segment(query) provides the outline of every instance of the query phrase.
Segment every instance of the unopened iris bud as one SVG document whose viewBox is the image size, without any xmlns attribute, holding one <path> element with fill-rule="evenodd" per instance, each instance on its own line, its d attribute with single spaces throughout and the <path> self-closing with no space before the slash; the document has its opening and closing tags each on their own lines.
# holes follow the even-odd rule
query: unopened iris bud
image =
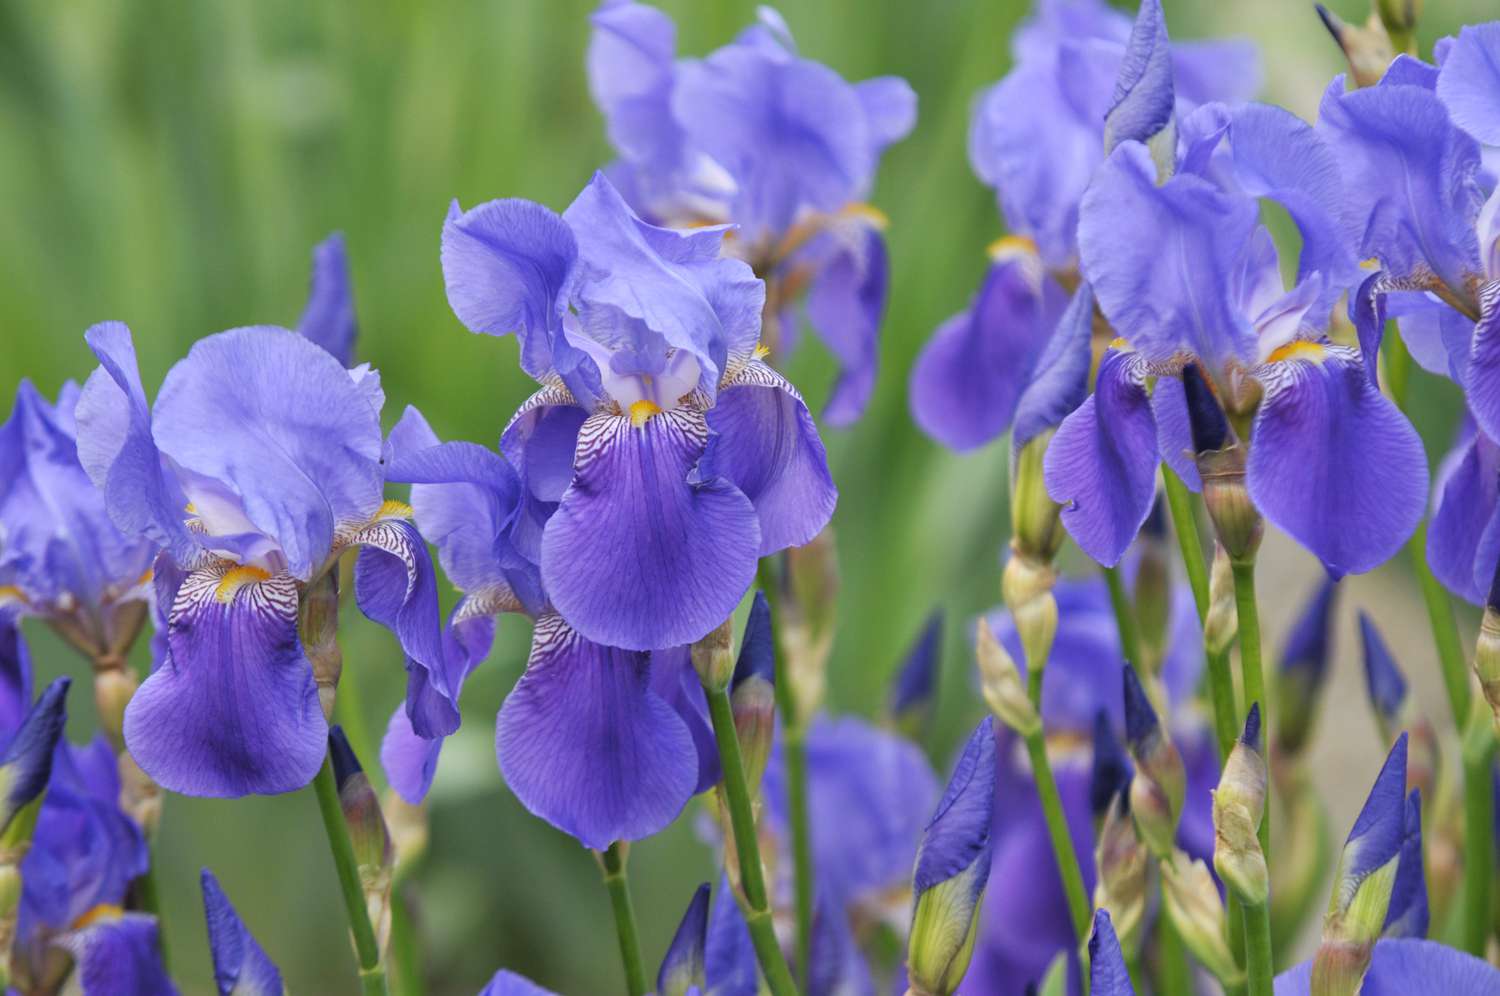
<svg viewBox="0 0 1500 996">
<path fill-rule="evenodd" d="M 1136 766 L 1129 791 L 1131 808 L 1143 840 L 1157 857 L 1166 858 L 1172 853 L 1177 824 L 1185 793 L 1185 771 L 1181 756 L 1162 727 L 1133 667 L 1128 664 L 1124 667 L 1124 697 L 1128 748 Z"/>
<path fill-rule="evenodd" d="M 710 888 L 709 883 L 703 883 L 697 889 L 677 929 L 660 966 L 656 983 L 656 996 L 682 996 L 703 991 L 706 987 L 705 972 L 705 955 L 709 908 Z"/>
<path fill-rule="evenodd" d="M 1410 734 L 1407 771 L 1408 786 L 1419 788 L 1430 797 L 1434 791 L 1439 759 L 1436 735 L 1430 723 L 1418 710 L 1406 680 L 1389 649 L 1367 614 L 1360 612 L 1359 619 L 1368 694 L 1383 738 L 1391 743 L 1403 729 Z"/>
<path fill-rule="evenodd" d="M 101 727 L 118 752 L 123 745 L 122 729 L 125 709 L 139 684 L 134 672 L 127 668 L 113 668 L 95 674 L 94 683 L 95 701 Z"/>
<path fill-rule="evenodd" d="M 1413 36 L 1421 10 L 1421 0 L 1376 0 L 1376 14 L 1390 39 L 1393 49 L 1405 52 L 1413 52 Z"/>
<path fill-rule="evenodd" d="M 1321 944 L 1314 959 L 1311 977 L 1312 994 L 1357 993 L 1386 921 L 1406 833 L 1406 779 L 1407 737 L 1403 733 L 1394 744 L 1348 837 L 1339 860 L 1329 906 L 1325 917 Z"/>
<path fill-rule="evenodd" d="M 1220 877 L 1246 904 L 1258 906 L 1266 902 L 1269 890 L 1269 874 L 1257 834 L 1264 808 L 1267 785 L 1267 769 L 1259 748 L 1260 718 L 1259 703 L 1251 705 L 1243 733 L 1226 760 L 1219 784 L 1213 793 L 1212 817 L 1215 830 L 1214 866 Z"/>
<path fill-rule="evenodd" d="M 784 572 L 780 583 L 785 596 L 780 603 L 780 648 L 786 655 L 786 672 L 790 679 L 792 698 L 795 708 L 794 725 L 804 726 L 821 705 L 826 687 L 826 670 L 836 626 L 837 600 L 840 584 L 835 541 L 832 527 L 826 527 L 807 545 L 789 548 L 784 555 Z"/>
<path fill-rule="evenodd" d="M 1128 794 L 1121 790 L 1108 806 L 1098 833 L 1095 856 L 1098 873 L 1093 899 L 1096 908 L 1107 908 L 1112 911 L 1120 941 L 1128 951 L 1135 951 L 1139 943 L 1148 894 L 1148 852 L 1137 833 L 1129 809 Z"/>
<path fill-rule="evenodd" d="M 1056 580 L 1056 572 L 1051 564 L 1033 559 L 1013 550 L 1002 575 L 1002 591 L 1003 601 L 1011 613 L 1019 637 L 1028 670 L 1045 668 L 1055 638 L 1058 622 L 1058 612 L 1053 590 Z"/>
<path fill-rule="evenodd" d="M 1094 913 L 1093 928 L 1088 944 L 1090 980 L 1090 992 L 1096 996 L 1134 996 L 1134 990 L 1129 976 L 1121 943 L 1116 934 L 1110 911 L 1105 908 L 1099 908 Z"/>
<path fill-rule="evenodd" d="M 929 617 L 920 635 L 909 650 L 893 684 L 888 709 L 891 720 L 896 727 L 909 737 L 917 739 L 923 735 L 931 718 L 940 669 L 943 616 L 940 611 L 934 611 Z"/>
<path fill-rule="evenodd" d="M 1474 658 L 1473 668 L 1479 679 L 1485 698 L 1493 713 L 1496 730 L 1500 733 L 1500 563 L 1497 568 L 1482 618 Z"/>
<path fill-rule="evenodd" d="M 0 757 L 0 850 L 6 849 L 13 839 L 29 842 L 39 807 L 36 803 L 46 788 L 50 779 L 55 748 L 66 723 L 66 697 L 72 681 L 66 677 L 60 677 L 47 686 L 26 714 L 19 728 Z"/>
<path fill-rule="evenodd" d="M 733 675 L 736 661 L 733 649 L 732 619 L 727 619 L 713 630 L 692 644 L 690 651 L 692 663 L 705 689 L 712 693 L 720 692 L 727 688 Z"/>
<path fill-rule="evenodd" d="M 211 872 L 206 868 L 201 871 L 201 885 L 210 951 L 213 961 L 215 982 L 220 996 L 237 996 L 244 994 L 258 996 L 282 996 L 286 989 L 279 971 L 253 936 Z"/>
<path fill-rule="evenodd" d="M 1309 740 L 1328 669 L 1332 644 L 1332 612 L 1338 590 L 1336 581 L 1325 577 L 1294 623 L 1283 648 L 1279 663 L 1278 680 L 1275 685 L 1277 728 L 1275 732 L 1279 753 L 1285 756 L 1300 754 Z"/>
<path fill-rule="evenodd" d="M 969 964 L 976 937 L 983 894 L 990 872 L 993 847 L 992 830 L 997 772 L 996 732 L 993 718 L 985 718 L 970 737 L 919 846 L 914 875 L 915 906 L 909 938 L 907 971 L 910 991 L 918 996 L 944 996 L 956 992 Z"/>
<path fill-rule="evenodd" d="M 1115 733 L 1106 710 L 1100 709 L 1095 715 L 1093 732 L 1091 770 L 1089 795 L 1092 814 L 1096 820 L 1104 817 L 1115 797 L 1127 793 L 1133 772 L 1129 758 Z"/>
<path fill-rule="evenodd" d="M 995 638 L 987 621 L 982 618 L 976 623 L 976 653 L 980 674 L 981 690 L 992 712 L 1006 725 L 1024 737 L 1030 736 L 1040 730 L 1041 724 L 1039 713 L 1029 697 L 1024 682 L 1012 657 Z"/>
<path fill-rule="evenodd" d="M 1372 13 L 1364 27 L 1347 24 L 1321 4 L 1315 4 L 1319 17 L 1344 54 L 1350 68 L 1350 74 L 1357 87 L 1373 86 L 1379 81 L 1395 57 L 1393 42 L 1377 13 Z"/>
<path fill-rule="evenodd" d="M 1235 984 L 1244 976 L 1226 942 L 1226 912 L 1213 878 L 1202 859 L 1192 859 L 1182 851 L 1176 851 L 1159 862 L 1164 904 L 1167 913 L 1185 944 L 1197 959 L 1227 987 Z"/>
<path fill-rule="evenodd" d="M 1253 558 L 1264 534 L 1262 518 L 1250 497 L 1246 481 L 1246 454 L 1210 385 L 1197 365 L 1189 363 L 1183 370 L 1182 377 L 1196 462 L 1202 482 L 1202 495 L 1217 538 L 1234 562 Z"/>
<path fill-rule="evenodd" d="M 1032 438 L 1014 454 L 1012 474 L 1012 546 L 1016 553 L 1044 564 L 1052 563 L 1066 536 L 1060 517 L 1061 508 L 1047 493 L 1043 479 L 1043 457 L 1055 430 L 1050 428 Z"/>
<path fill-rule="evenodd" d="M 1430 911 L 1423 862 L 1423 842 L 1421 824 L 1421 796 L 1419 790 L 1413 789 L 1406 798 L 1404 835 L 1396 875 L 1382 932 L 1383 937 L 1425 938 L 1429 927 Z"/>
<path fill-rule="evenodd" d="M 747 783 L 753 795 L 758 791 L 769 756 L 775 727 L 775 646 L 769 604 L 763 592 L 757 590 L 743 635 L 741 648 L 730 688 L 730 702 Z"/>
<path fill-rule="evenodd" d="M 1211 654 L 1222 654 L 1228 651 L 1237 636 L 1238 622 L 1232 567 L 1229 555 L 1221 545 L 1216 544 L 1215 553 L 1210 573 L 1209 607 L 1205 622 L 1204 633 L 1205 647 Z"/>
<path fill-rule="evenodd" d="M 336 725 L 330 728 L 329 748 L 341 809 L 350 834 L 356 863 L 370 918 L 383 949 L 388 935 L 394 852 L 379 802 L 341 727 Z"/>
<path fill-rule="evenodd" d="M 1139 553 L 1134 581 L 1133 598 L 1144 660 L 1138 663 L 1147 673 L 1157 674 L 1165 652 L 1171 611 L 1171 552 L 1169 548 L 1163 497 L 1159 495 L 1138 537 L 1137 546 Z"/>
</svg>

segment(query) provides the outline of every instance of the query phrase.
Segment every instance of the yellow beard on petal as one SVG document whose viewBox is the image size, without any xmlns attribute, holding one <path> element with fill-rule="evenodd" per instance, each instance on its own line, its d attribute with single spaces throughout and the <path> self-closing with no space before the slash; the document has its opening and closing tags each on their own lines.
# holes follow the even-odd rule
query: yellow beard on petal
<svg viewBox="0 0 1500 996">
<path fill-rule="evenodd" d="M 271 577 L 269 572 L 258 567 L 250 566 L 236 566 L 231 568 L 221 577 L 215 590 L 215 597 L 222 603 L 230 603 L 239 589 L 247 585 L 267 580 Z"/>
<path fill-rule="evenodd" d="M 1322 344 L 1304 340 L 1296 340 L 1285 344 L 1272 351 L 1266 362 L 1277 362 L 1286 360 L 1299 359 L 1321 363 L 1326 356 L 1326 349 Z"/>
<path fill-rule="evenodd" d="M 118 919 L 123 916 L 124 911 L 121 906 L 109 903 L 101 903 L 89 909 L 79 916 L 72 925 L 74 930 L 79 930 L 97 922 Z"/>
<path fill-rule="evenodd" d="M 642 428 L 650 418 L 662 412 L 662 408 L 653 402 L 643 399 L 633 403 L 630 407 L 629 414 L 632 426 L 636 428 Z"/>
<path fill-rule="evenodd" d="M 382 504 L 375 517 L 376 520 L 393 518 L 406 519 L 411 519 L 414 514 L 412 507 L 407 503 L 392 499 L 387 499 Z"/>
</svg>

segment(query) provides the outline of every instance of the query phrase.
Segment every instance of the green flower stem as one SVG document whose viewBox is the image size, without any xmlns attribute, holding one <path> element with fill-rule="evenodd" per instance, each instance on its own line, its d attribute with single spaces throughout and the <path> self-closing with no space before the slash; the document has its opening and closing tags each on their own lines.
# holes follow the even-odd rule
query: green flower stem
<svg viewBox="0 0 1500 996">
<path fill-rule="evenodd" d="M 745 916 L 760 965 L 773 996 L 795 996 L 797 989 L 776 939 L 756 834 L 754 816 L 727 689 L 705 689 L 712 723 L 721 760 L 723 797 L 728 810 L 738 863 Z"/>
<path fill-rule="evenodd" d="M 1272 996 L 1274 973 L 1269 908 L 1267 902 L 1254 905 L 1242 904 L 1249 996 Z"/>
<path fill-rule="evenodd" d="M 353 936 L 358 963 L 362 992 L 368 996 L 386 993 L 384 970 L 380 963 L 380 950 L 370 921 L 349 831 L 340 806 L 331 760 L 327 756 L 312 783 L 338 877 L 343 900 Z"/>
<path fill-rule="evenodd" d="M 1158 918 L 1157 950 L 1158 956 L 1158 993 L 1189 993 L 1193 991 L 1192 973 L 1186 949 L 1170 918 L 1164 915 Z M 1144 991 L 1138 983 L 1135 991 L 1140 992 Z"/>
<path fill-rule="evenodd" d="M 1255 564 L 1253 558 L 1234 560 L 1232 565 L 1237 615 L 1242 675 L 1247 711 L 1255 702 L 1260 704 L 1262 730 L 1272 729 L 1265 692 L 1261 655 L 1261 637 L 1254 583 Z M 1270 864 L 1270 784 L 1268 780 L 1264 808 L 1258 832 L 1262 853 Z M 1269 736 L 1266 749 L 1269 755 Z M 1249 931 L 1247 914 L 1247 937 Z"/>
<path fill-rule="evenodd" d="M 604 852 L 597 852 L 612 908 L 628 996 L 644 996 L 650 990 L 643 964 L 635 915 L 629 889 L 624 847 L 618 841 L 613 843 Z"/>
<path fill-rule="evenodd" d="M 1492 922 L 1491 911 L 1494 870 L 1493 786 L 1491 772 L 1496 746 L 1490 710 L 1484 701 L 1475 697 L 1463 733 L 1461 750 L 1464 772 L 1464 894 L 1463 949 L 1483 959 Z"/>
<path fill-rule="evenodd" d="M 1053 851 L 1053 855 L 1062 883 L 1077 941 L 1082 945 L 1089 937 L 1092 905 L 1084 886 L 1083 879 L 1056 783 L 1047 754 L 1044 737 L 1039 727 L 1024 738 Z"/>
<path fill-rule="evenodd" d="M 1193 498 L 1186 486 L 1170 467 L 1163 463 L 1162 471 L 1168 506 L 1201 623 L 1206 618 L 1209 604 L 1209 575 L 1193 511 Z"/>
<path fill-rule="evenodd" d="M 1103 568 L 1120 638 L 1122 651 L 1126 660 L 1137 667 L 1141 666 L 1139 635 L 1130 600 L 1120 573 L 1119 566 Z"/>
<path fill-rule="evenodd" d="M 398 885 L 393 891 L 391 913 L 391 969 L 390 980 L 392 996 L 422 996 L 424 989 L 421 967 L 421 954 L 409 901 Z"/>
</svg>

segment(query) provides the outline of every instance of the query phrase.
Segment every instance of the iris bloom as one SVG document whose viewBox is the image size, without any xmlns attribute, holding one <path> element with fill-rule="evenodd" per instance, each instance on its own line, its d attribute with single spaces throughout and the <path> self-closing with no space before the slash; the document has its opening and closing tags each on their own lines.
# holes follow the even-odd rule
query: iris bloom
<svg viewBox="0 0 1500 996">
<path fill-rule="evenodd" d="M 1148 515 L 1155 495 L 1155 464 L 1165 460 L 1194 490 L 1199 486 L 1181 374 L 1190 363 L 1205 375 L 1232 422 L 1248 430 L 1246 480 L 1255 508 L 1317 556 L 1332 575 L 1370 570 L 1390 557 L 1416 527 L 1426 498 L 1426 462 L 1419 439 L 1405 417 L 1369 380 L 1357 350 L 1332 343 L 1323 331 L 1332 306 L 1357 273 L 1334 211 L 1346 195 L 1336 155 L 1309 126 L 1282 109 L 1252 104 L 1233 109 L 1209 104 L 1179 123 L 1175 172 L 1167 177 L 1142 142 L 1124 141 L 1099 168 L 1080 211 L 1079 241 L 1082 266 L 1104 315 L 1120 334 L 1100 361 L 1094 395 L 1062 423 L 1045 456 L 1046 486 L 1072 536 L 1097 562 L 1115 564 Z M 1284 206 L 1303 238 L 1293 286 L 1285 289 L 1276 248 L 1259 218 L 1262 197 Z"/>
<path fill-rule="evenodd" d="M 1380 940 L 1375 944 L 1368 971 L 1359 990 L 1365 996 L 1404 996 L 1411 993 L 1430 992 L 1466 993 L 1475 996 L 1500 996 L 1500 972 L 1483 960 L 1436 941 L 1410 938 Z M 1306 961 L 1276 977 L 1274 988 L 1276 996 L 1310 996 L 1312 961 Z"/>
<path fill-rule="evenodd" d="M 635 215 L 610 183 L 600 174 L 561 216 L 527 200 L 496 200 L 461 213 L 455 205 L 444 227 L 442 257 L 450 304 L 473 332 L 519 335 L 522 367 L 543 384 L 505 427 L 500 447 L 521 476 L 525 525 L 517 530 L 521 553 L 538 565 L 546 597 L 573 631 L 598 644 L 631 650 L 656 650 L 692 643 L 726 620 L 749 588 L 760 558 L 811 540 L 829 520 L 837 497 L 816 427 L 797 390 L 760 360 L 759 338 L 764 286 L 744 263 L 720 255 L 725 228 L 673 231 L 648 224 Z"/>
<path fill-rule="evenodd" d="M 129 329 L 116 322 L 92 327 L 86 338 L 102 364 L 86 383 L 77 405 L 80 463 L 99 489 L 116 526 L 126 535 L 143 535 L 164 549 L 155 566 L 155 596 L 166 621 L 164 653 L 128 705 L 124 728 L 125 743 L 139 765 L 163 787 L 191 795 L 224 796 L 291 791 L 311 781 L 326 751 L 327 727 L 313 668 L 298 636 L 299 599 L 309 585 L 326 577 L 346 551 L 362 547 L 355 573 L 356 600 L 367 615 L 398 633 L 409 670 L 407 705 L 413 727 L 431 736 L 452 731 L 459 721 L 443 662 L 434 572 L 425 546 L 403 505 L 384 502 L 379 377 L 365 365 L 351 370 L 307 336 L 269 326 L 241 328 L 203 338 L 167 375 L 154 406 L 148 405 Z"/>
<path fill-rule="evenodd" d="M 1042 713 L 1056 780 L 1087 891 L 1092 895 L 1096 879 L 1093 790 L 1105 769 L 1116 768 L 1113 777 L 1128 784 L 1128 760 L 1112 754 L 1100 759 L 1089 746 L 1099 717 L 1113 736 L 1103 742 L 1117 744 L 1125 726 L 1120 675 L 1124 660 L 1104 582 L 1061 580 L 1056 587 L 1059 615 L 1057 638 L 1046 668 Z M 1019 738 L 1007 731 L 1001 735 L 1001 773 L 996 796 L 994 857 L 987 902 L 964 991 L 1021 994 L 1029 982 L 1040 980 L 1056 953 L 1075 950 L 1073 926 L 1056 868 L 1043 814 Z M 1211 731 L 1190 703 L 1202 666 L 1201 637 L 1190 595 L 1182 588 L 1174 592 L 1167 650 L 1161 674 L 1171 708 L 1170 731 L 1186 762 L 1187 800 L 1178 828 L 1177 844 L 1194 857 L 1210 858 L 1214 843 L 1210 797 L 1220 775 Z M 992 631 L 1020 665 L 1025 658 L 1010 614 L 998 611 L 989 618 Z M 1103 784 L 1097 802 L 1106 807 L 1113 793 Z"/>
<path fill-rule="evenodd" d="M 916 96 L 903 79 L 883 77 L 850 84 L 828 67 L 800 56 L 784 21 L 772 8 L 761 7 L 760 20 L 729 44 L 698 60 L 675 57 L 675 26 L 662 11 L 627 0 L 606 0 L 593 16 L 594 33 L 588 56 L 589 83 L 619 157 L 607 172 L 640 216 L 670 228 L 732 222 L 737 228 L 727 246 L 768 282 L 766 346 L 779 355 L 793 347 L 799 303 L 841 367 L 823 416 L 832 424 L 852 423 L 867 405 L 876 375 L 879 327 L 888 288 L 883 216 L 865 204 L 883 150 L 908 134 L 916 119 Z"/>
<path fill-rule="evenodd" d="M 979 447 L 1015 424 L 1019 436 L 1026 424 L 1024 396 L 1054 360 L 1061 316 L 1078 279 L 1078 224 L 1081 199 L 1106 153 L 1106 130 L 1114 141 L 1135 124 L 1118 82 L 1132 44 L 1131 19 L 1099 0 L 1039 0 L 1031 17 L 1016 32 L 1012 46 L 1014 69 L 980 94 L 971 114 L 968 155 L 976 176 L 995 190 L 1008 235 L 990 247 L 990 265 L 970 306 L 942 323 L 924 348 L 910 377 L 911 409 L 919 427 L 942 444 L 958 451 Z M 1204 102 L 1247 100 L 1259 87 L 1258 58 L 1252 45 L 1234 40 L 1172 44 L 1168 71 L 1176 77 L 1176 109 L 1183 116 Z M 1087 367 L 1089 301 L 1083 304 L 1083 367 Z M 1158 4 L 1142 3 L 1142 18 L 1160 17 Z M 1082 400 L 1080 394 L 1050 421 L 1050 428 Z"/>
</svg>

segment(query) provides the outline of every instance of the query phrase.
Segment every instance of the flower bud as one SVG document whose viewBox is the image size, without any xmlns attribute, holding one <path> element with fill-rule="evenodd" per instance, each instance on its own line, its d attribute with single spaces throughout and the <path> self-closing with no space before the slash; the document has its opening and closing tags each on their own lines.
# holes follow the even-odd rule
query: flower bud
<svg viewBox="0 0 1500 996">
<path fill-rule="evenodd" d="M 1044 482 L 1043 463 L 1046 449 L 1056 429 L 1046 429 L 1031 439 L 1013 455 L 1011 508 L 1012 518 L 1012 546 L 1016 553 L 1043 564 L 1052 563 L 1066 536 L 1060 517 L 1061 507 L 1048 496 Z"/>
<path fill-rule="evenodd" d="M 1263 533 L 1262 518 L 1250 497 L 1246 482 L 1245 449 L 1234 432 L 1210 385 L 1197 365 L 1190 363 L 1183 370 L 1182 377 L 1194 450 L 1202 485 L 1203 498 L 1217 538 L 1234 562 L 1252 558 L 1259 547 Z"/>
<path fill-rule="evenodd" d="M 711 693 L 720 692 L 727 688 L 733 675 L 736 661 L 733 649 L 733 622 L 731 617 L 691 645 L 690 651 L 692 663 L 705 689 Z"/>
<path fill-rule="evenodd" d="M 1350 68 L 1350 74 L 1356 86 L 1367 87 L 1377 84 L 1396 55 L 1392 40 L 1377 14 L 1373 13 L 1363 27 L 1354 26 L 1343 21 L 1321 4 L 1315 4 L 1319 17 L 1344 54 Z"/>
<path fill-rule="evenodd" d="M 1227 987 L 1238 983 L 1243 974 L 1226 942 L 1226 912 L 1215 883 L 1205 863 L 1200 859 L 1191 859 L 1182 851 L 1176 851 L 1159 862 L 1165 910 L 1184 943 L 1198 960 Z"/>
<path fill-rule="evenodd" d="M 976 649 L 982 693 L 992 712 L 1009 727 L 1024 737 L 1030 736 L 1041 729 L 1041 719 L 1028 694 L 1013 658 L 995 638 L 987 620 L 981 618 L 976 625 Z"/>
<path fill-rule="evenodd" d="M 1157 675 L 1165 653 L 1172 601 L 1171 580 L 1171 552 L 1169 548 L 1163 498 L 1158 496 L 1137 540 L 1138 558 L 1133 587 L 1133 599 L 1143 661 L 1135 662 L 1148 674 Z"/>
<path fill-rule="evenodd" d="M 302 590 L 299 603 L 299 632 L 306 657 L 311 663 L 325 720 L 331 722 L 338 683 L 342 669 L 342 655 L 337 639 L 339 596 L 338 568 L 334 566 Z"/>
<path fill-rule="evenodd" d="M 831 652 L 837 614 L 837 599 L 840 583 L 834 534 L 831 527 L 825 527 L 811 543 L 786 550 L 780 583 L 784 596 L 779 604 L 780 649 L 786 656 L 786 672 L 790 680 L 795 716 L 791 718 L 795 725 L 805 725 L 822 703 L 826 687 L 826 667 Z"/>
<path fill-rule="evenodd" d="M 1232 567 L 1229 556 L 1221 545 L 1216 544 L 1210 577 L 1209 607 L 1205 622 L 1204 635 L 1205 646 L 1209 653 L 1217 655 L 1227 653 L 1237 636 L 1238 622 Z"/>
<path fill-rule="evenodd" d="M 1133 772 L 1131 763 L 1111 724 L 1107 710 L 1100 709 L 1095 715 L 1089 796 L 1092 816 L 1097 820 L 1105 816 L 1116 796 L 1127 793 Z"/>
<path fill-rule="evenodd" d="M 907 975 L 912 992 L 926 996 L 948 996 L 955 991 L 967 970 L 976 938 L 983 892 L 989 876 L 993 848 L 992 829 L 997 770 L 997 749 L 993 717 L 985 719 L 970 737 L 919 846 L 913 882 L 915 903 L 908 943 Z"/>
<path fill-rule="evenodd" d="M 1160 858 L 1168 857 L 1173 849 L 1177 824 L 1185 793 L 1185 771 L 1181 756 L 1161 726 L 1154 710 L 1132 667 L 1128 663 L 1124 668 L 1124 697 L 1128 747 L 1137 767 L 1129 791 L 1131 809 L 1142 838 L 1153 853 Z"/>
<path fill-rule="evenodd" d="M 1424 858 L 1421 823 L 1421 795 L 1419 790 L 1413 789 L 1406 798 L 1404 834 L 1396 875 L 1382 932 L 1383 937 L 1426 938 L 1430 921 L 1430 911 L 1423 862 Z"/>
<path fill-rule="evenodd" d="M 1267 784 L 1266 766 L 1258 746 L 1260 727 L 1259 703 L 1251 705 L 1243 733 L 1226 760 L 1218 787 L 1214 790 L 1212 812 L 1215 831 L 1214 866 L 1221 879 L 1248 905 L 1259 906 L 1266 902 L 1269 890 L 1267 865 L 1257 835 L 1264 808 Z"/>
<path fill-rule="evenodd" d="M 94 694 L 101 727 L 119 753 L 123 745 L 122 733 L 124 712 L 139 683 L 135 673 L 127 668 L 113 668 L 96 673 L 94 680 Z"/>
<path fill-rule="evenodd" d="M 775 726 L 775 647 L 769 604 L 763 592 L 757 590 L 742 638 L 742 645 L 731 684 L 730 702 L 746 780 L 752 795 L 758 792 L 770 752 Z"/>
<path fill-rule="evenodd" d="M 205 867 L 200 878 L 209 943 L 218 991 L 225 996 L 233 994 L 250 993 L 278 996 L 286 991 L 278 970 L 251 933 L 210 871 Z"/>
<path fill-rule="evenodd" d="M 919 637 L 909 650 L 892 686 L 888 709 L 892 724 L 910 739 L 921 739 L 931 718 L 940 668 L 943 617 L 941 611 L 934 611 L 929 617 Z"/>
<path fill-rule="evenodd" d="M 1049 563 L 1037 561 L 1013 550 L 1002 575 L 1002 594 L 1004 602 L 1011 613 L 1019 637 L 1029 675 L 1031 668 L 1044 669 L 1051 652 L 1058 624 L 1058 612 L 1053 590 L 1057 574 Z"/>
<path fill-rule="evenodd" d="M 697 889 L 676 931 L 660 966 L 656 983 L 656 996 L 685 996 L 705 990 L 705 954 L 710 892 L 709 883 L 703 883 Z"/>
<path fill-rule="evenodd" d="M 1307 600 L 1288 636 L 1279 661 L 1278 679 L 1274 686 L 1277 727 L 1275 732 L 1279 755 L 1288 756 L 1300 754 L 1309 741 L 1331 655 L 1332 639 L 1331 617 L 1337 591 L 1337 581 L 1325 577 L 1313 597 Z"/>
<path fill-rule="evenodd" d="M 1312 964 L 1311 987 L 1314 993 L 1358 992 L 1377 940 L 1385 925 L 1406 834 L 1406 777 L 1407 737 L 1403 733 L 1393 746 L 1352 829 L 1342 851 L 1324 924 L 1321 944 Z"/>
<path fill-rule="evenodd" d="M 1108 806 L 1098 833 L 1095 856 L 1098 875 L 1093 896 L 1095 908 L 1112 910 L 1120 942 L 1127 951 L 1135 951 L 1139 943 L 1148 894 L 1148 852 L 1135 829 L 1130 811 L 1127 792 L 1121 791 Z"/>
<path fill-rule="evenodd" d="M 1390 39 L 1393 49 L 1415 55 L 1413 36 L 1421 10 L 1421 0 L 1376 0 L 1376 14 Z"/>
<path fill-rule="evenodd" d="M 1409 733 L 1407 774 L 1409 787 L 1417 787 L 1430 798 L 1434 792 L 1439 760 L 1436 734 L 1429 721 L 1419 712 L 1406 680 L 1389 649 L 1368 615 L 1361 611 L 1359 618 L 1368 694 L 1383 738 L 1391 743 L 1403 729 Z"/>
<path fill-rule="evenodd" d="M 390 921 L 390 901 L 394 855 L 388 830 L 378 801 L 341 727 L 336 725 L 330 728 L 329 748 L 341 809 L 349 831 L 355 859 L 370 918 L 383 951 L 388 936 Z"/>
<path fill-rule="evenodd" d="M 17 819 L 34 827 L 36 809 L 31 804 L 43 794 L 50 779 L 55 748 L 66 723 L 66 697 L 72 680 L 61 676 L 47 686 L 25 715 L 20 726 L 0 757 L 0 832 L 8 842 L 13 824 Z M 24 828 L 24 839 L 29 841 L 30 826 Z"/>
<path fill-rule="evenodd" d="M 1101 907 L 1094 912 L 1092 933 L 1088 941 L 1088 958 L 1090 977 L 1090 992 L 1095 996 L 1134 996 L 1134 991 L 1126 965 L 1121 943 L 1117 937 L 1108 909 Z"/>
</svg>

